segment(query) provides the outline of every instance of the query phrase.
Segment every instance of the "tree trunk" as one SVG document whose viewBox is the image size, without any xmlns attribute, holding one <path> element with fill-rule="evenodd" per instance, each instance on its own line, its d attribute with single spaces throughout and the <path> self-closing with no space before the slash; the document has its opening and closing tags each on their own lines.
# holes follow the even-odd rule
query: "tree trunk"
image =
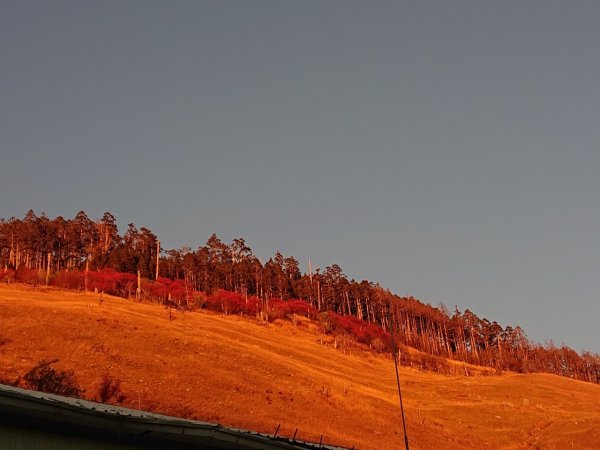
<svg viewBox="0 0 600 450">
<path fill-rule="evenodd" d="M 51 267 L 51 252 L 48 252 L 47 257 L 47 263 L 46 272 L 45 285 L 48 286 L 49 284 L 50 275 Z"/>
<path fill-rule="evenodd" d="M 141 274 L 139 269 L 137 272 L 137 280 L 136 299 L 139 300 L 140 300 L 141 296 Z"/>
<path fill-rule="evenodd" d="M 89 260 L 90 259 L 86 258 L 86 263 L 84 279 L 84 289 L 86 293 L 88 290 L 88 282 L 89 264 Z"/>
</svg>

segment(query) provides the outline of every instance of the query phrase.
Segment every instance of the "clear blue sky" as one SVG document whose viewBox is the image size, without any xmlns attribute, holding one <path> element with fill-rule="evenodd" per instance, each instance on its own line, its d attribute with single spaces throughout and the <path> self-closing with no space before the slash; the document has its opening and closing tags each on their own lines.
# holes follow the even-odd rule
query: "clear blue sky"
<svg viewBox="0 0 600 450">
<path fill-rule="evenodd" d="M 522 325 L 530 338 L 600 352 L 600 51 L 599 1 L 281 1 L 0 1 L 0 217 L 23 216 L 28 209 L 71 218 L 80 209 L 97 219 L 107 210 L 115 213 L 122 232 L 130 221 L 155 231 L 166 248 L 203 245 L 213 231 L 226 241 L 242 235 L 258 256 L 266 259 L 277 250 L 323 268 L 337 262 L 351 278 L 375 280 L 396 293 L 473 312 L 506 325 Z"/>
</svg>

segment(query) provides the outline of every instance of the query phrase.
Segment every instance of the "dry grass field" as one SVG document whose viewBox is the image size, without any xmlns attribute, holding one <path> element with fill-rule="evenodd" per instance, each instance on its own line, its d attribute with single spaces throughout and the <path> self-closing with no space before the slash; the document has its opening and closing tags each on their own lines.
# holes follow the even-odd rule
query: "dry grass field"
<svg viewBox="0 0 600 450">
<path fill-rule="evenodd" d="M 100 380 L 105 373 L 121 380 L 125 406 L 270 433 L 281 423 L 279 434 L 291 436 L 297 427 L 299 439 L 319 441 L 321 434 L 326 443 L 366 449 L 403 449 L 401 426 L 393 364 L 389 356 L 373 354 L 350 345 L 332 346 L 332 338 L 322 334 L 312 322 L 262 324 L 253 319 L 203 312 L 173 313 L 172 319 L 162 306 L 106 296 L 100 305 L 97 295 L 2 284 L 0 288 L 0 379 L 11 380 L 23 375 L 41 360 L 58 358 L 55 368 L 73 371 L 87 398 L 95 398 Z M 544 374 L 458 377 L 422 372 L 408 368 L 400 369 L 411 449 L 600 449 L 600 386 Z"/>
</svg>

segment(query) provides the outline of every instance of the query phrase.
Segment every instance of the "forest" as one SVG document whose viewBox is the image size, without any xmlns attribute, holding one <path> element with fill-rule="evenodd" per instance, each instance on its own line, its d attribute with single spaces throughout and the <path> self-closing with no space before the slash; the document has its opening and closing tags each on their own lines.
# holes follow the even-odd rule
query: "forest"
<svg viewBox="0 0 600 450">
<path fill-rule="evenodd" d="M 152 301 L 182 310 L 201 308 L 216 310 L 226 314 L 245 314 L 269 320 L 304 315 L 321 321 L 325 332 L 338 336 L 348 336 L 378 352 L 391 351 L 391 331 L 400 349 L 400 361 L 430 370 L 448 371 L 447 359 L 492 368 L 497 374 L 507 370 L 520 373 L 544 372 L 600 384 L 600 355 L 585 351 L 579 353 L 565 345 L 558 346 L 551 342 L 541 344 L 530 341 L 520 326 L 505 326 L 478 316 L 468 309 L 462 312 L 455 308 L 452 312 L 443 304 L 435 307 L 412 297 L 400 297 L 372 281 L 348 279 L 338 264 L 302 273 L 297 259 L 277 252 L 267 261 L 262 262 L 241 237 L 225 244 L 215 233 L 199 248 L 162 249 L 158 238 L 150 229 L 129 224 L 121 235 L 115 217 L 107 211 L 100 219 L 92 219 L 82 210 L 70 220 L 60 216 L 53 219 L 30 210 L 23 218 L 0 219 L 0 282 L 15 282 L 105 293 L 138 300 Z M 420 356 L 411 355 L 409 348 L 416 349 Z"/>
</svg>

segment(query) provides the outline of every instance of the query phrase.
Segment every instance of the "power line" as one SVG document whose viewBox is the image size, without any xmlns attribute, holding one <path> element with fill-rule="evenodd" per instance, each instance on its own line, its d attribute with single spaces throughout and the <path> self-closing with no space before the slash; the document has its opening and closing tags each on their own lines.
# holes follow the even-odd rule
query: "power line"
<svg viewBox="0 0 600 450">
<path fill-rule="evenodd" d="M 406 428 L 406 424 L 404 411 L 402 398 L 401 387 L 398 369 L 397 357 L 397 353 L 396 342 L 394 334 L 394 325 L 391 319 L 391 308 L 392 307 L 388 306 L 388 321 L 390 325 L 390 332 L 392 344 L 392 350 L 398 391 L 401 414 L 404 436 L 405 450 L 409 450 L 409 443 Z"/>
</svg>

